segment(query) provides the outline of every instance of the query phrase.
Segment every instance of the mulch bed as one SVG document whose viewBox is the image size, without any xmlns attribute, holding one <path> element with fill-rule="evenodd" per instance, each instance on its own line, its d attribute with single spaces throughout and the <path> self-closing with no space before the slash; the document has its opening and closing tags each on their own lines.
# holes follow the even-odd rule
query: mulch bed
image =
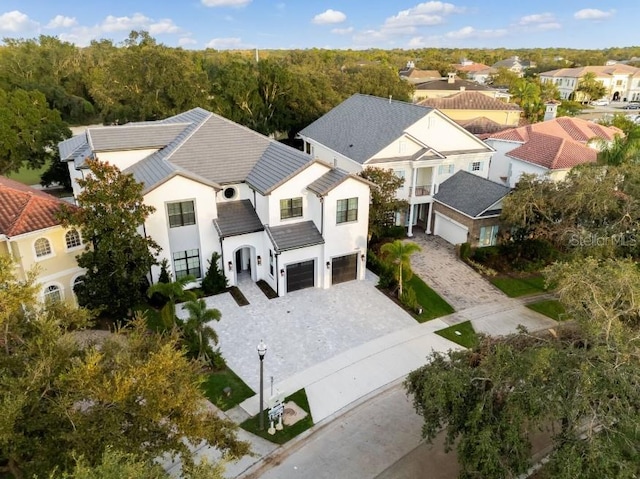
<svg viewBox="0 0 640 479">
<path fill-rule="evenodd" d="M 276 292 L 272 289 L 270 285 L 263 280 L 259 280 L 256 284 L 265 295 L 268 299 L 273 299 L 278 298 L 278 296 Z"/>
<path fill-rule="evenodd" d="M 238 287 L 234 286 L 228 288 L 228 291 L 239 306 L 245 306 L 250 304 L 246 297 L 244 295 Z"/>
</svg>

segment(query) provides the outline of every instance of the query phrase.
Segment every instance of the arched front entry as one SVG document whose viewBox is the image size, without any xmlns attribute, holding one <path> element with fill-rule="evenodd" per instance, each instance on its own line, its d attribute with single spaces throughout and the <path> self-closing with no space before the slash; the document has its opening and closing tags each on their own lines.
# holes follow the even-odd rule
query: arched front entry
<svg viewBox="0 0 640 479">
<path fill-rule="evenodd" d="M 244 275 L 249 275 L 253 281 L 257 281 L 256 260 L 256 252 L 255 247 L 246 245 L 248 246 L 242 246 L 236 249 L 233 254 L 234 270 L 237 277 Z"/>
<path fill-rule="evenodd" d="M 618 91 L 614 92 L 612 99 L 612 101 L 620 101 L 620 92 L 616 92 Z"/>
</svg>

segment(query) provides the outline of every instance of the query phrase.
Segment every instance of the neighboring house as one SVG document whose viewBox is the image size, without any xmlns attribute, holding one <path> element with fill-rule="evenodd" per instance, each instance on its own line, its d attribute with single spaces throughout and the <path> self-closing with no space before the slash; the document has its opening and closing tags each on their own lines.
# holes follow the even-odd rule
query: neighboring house
<svg viewBox="0 0 640 479">
<path fill-rule="evenodd" d="M 475 91 L 492 98 L 500 98 L 509 101 L 510 95 L 500 90 L 481 85 L 475 82 L 461 79 L 456 77 L 455 73 L 450 73 L 446 78 L 438 79 L 416 84 L 413 96 L 413 101 L 418 102 L 427 99 L 447 97 L 457 92 L 468 91 Z"/>
<path fill-rule="evenodd" d="M 498 230 L 503 198 L 509 193 L 510 188 L 464 171 L 459 171 L 440 185 L 439 191 L 434 198 L 434 234 L 439 235 L 452 244 L 469 243 L 473 246 L 494 246 L 497 242 Z"/>
<path fill-rule="evenodd" d="M 221 265 L 231 285 L 237 285 L 240 274 L 250 275 L 253 281 L 264 280 L 280 295 L 307 287 L 327 288 L 334 283 L 364 278 L 367 240 L 370 184 L 360 178 L 309 157 L 301 152 L 200 108 L 194 109 L 163 120 L 89 129 L 83 134 L 60 143 L 61 158 L 68 163 L 73 179 L 89 173 L 83 159 L 91 157 L 114 164 L 144 185 L 144 201 L 157 209 L 148 218 L 141 233 L 151 236 L 162 248 L 158 260 L 168 259 L 174 279 L 190 274 L 199 279 L 206 273 L 208 262 L 214 252 L 221 254 Z M 150 273 L 152 282 L 157 281 L 160 271 L 156 265 Z"/>
<path fill-rule="evenodd" d="M 474 134 L 492 132 L 496 131 L 495 124 L 503 129 L 518 126 L 520 121 L 522 110 L 518 105 L 492 98 L 476 91 L 464 91 L 455 93 L 446 97 L 425 99 L 417 104 L 421 105 L 436 108 L 461 125 L 470 124 L 475 128 Z M 490 130 L 478 132 L 479 123 L 469 123 L 481 117 L 489 120 L 486 124 Z"/>
<path fill-rule="evenodd" d="M 607 127 L 579 118 L 561 117 L 546 121 L 482 136 L 486 143 L 493 147 L 496 151 L 490 166 L 488 179 L 513 187 L 524 173 L 548 176 L 555 180 L 562 180 L 573 166 L 586 163 L 593 163 L 597 161 L 598 145 L 591 140 L 598 138 L 607 142 L 612 140 L 617 135 L 623 135 L 622 131 L 615 127 Z"/>
<path fill-rule="evenodd" d="M 413 61 L 409 61 L 404 69 L 400 70 L 399 73 L 400 78 L 409 82 L 413 84 L 421 83 L 429 80 L 438 79 L 443 76 L 436 70 L 424 70 L 416 69 Z"/>
<path fill-rule="evenodd" d="M 603 66 L 590 66 L 571 68 L 563 68 L 538 74 L 542 83 L 554 83 L 559 90 L 561 98 L 579 101 L 596 100 L 591 98 L 586 98 L 582 92 L 577 91 L 581 79 L 588 73 L 593 73 L 596 79 L 604 85 L 607 91 L 605 97 L 612 101 L 640 101 L 640 69 L 624 64 L 614 64 Z"/>
<path fill-rule="evenodd" d="M 521 77 L 524 75 L 526 69 L 533 68 L 537 65 L 533 62 L 522 60 L 517 56 L 514 56 L 507 59 L 499 61 L 493 64 L 492 67 L 496 70 L 500 68 L 505 68 Z"/>
<path fill-rule="evenodd" d="M 55 197 L 12 180 L 0 176 L 0 256 L 10 256 L 14 259 L 16 276 L 22 281 L 35 268 L 37 274 L 35 279 L 40 285 L 40 299 L 44 301 L 63 301 L 76 305 L 76 300 L 73 290 L 74 285 L 81 281 L 84 270 L 78 266 L 76 256 L 80 254 L 84 247 L 82 239 L 76 230 L 63 228 L 56 215 L 62 205 L 72 206 Z"/>
<path fill-rule="evenodd" d="M 466 74 L 466 79 L 481 84 L 485 84 L 489 82 L 491 76 L 497 72 L 497 69 L 488 66 L 481 63 L 475 63 L 468 60 L 464 60 L 459 64 L 454 65 L 456 72 Z"/>
<path fill-rule="evenodd" d="M 357 93 L 302 130 L 298 136 L 304 140 L 306 154 L 356 174 L 366 168 L 374 167 L 393 170 L 397 176 L 405 179 L 404 186 L 397 191 L 397 197 L 409 201 L 410 207 L 403 220 L 411 237 L 414 225 L 419 225 L 430 234 L 433 198 L 440 184 L 460 169 L 486 178 L 493 149 L 438 110 L 423 106 L 366 95 Z"/>
</svg>

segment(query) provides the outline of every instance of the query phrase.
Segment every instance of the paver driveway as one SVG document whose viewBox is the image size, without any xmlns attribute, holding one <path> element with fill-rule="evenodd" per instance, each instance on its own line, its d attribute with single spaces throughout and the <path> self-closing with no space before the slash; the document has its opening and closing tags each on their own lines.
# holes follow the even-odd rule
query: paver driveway
<svg viewBox="0 0 640 479">
<path fill-rule="evenodd" d="M 417 232 L 410 241 L 417 243 L 423 250 L 411 256 L 411 264 L 413 271 L 444 298 L 457 311 L 483 304 L 502 300 L 507 297 L 470 267 L 458 259 L 453 246 L 439 237 Z"/>
<path fill-rule="evenodd" d="M 242 279 L 238 285 L 251 304 L 240 308 L 228 292 L 206 298 L 207 306 L 221 310 L 222 320 L 211 324 L 218 334 L 220 348 L 230 368 L 237 374 L 256 392 L 259 387 L 259 362 L 256 347 L 262 338 L 269 347 L 264 362 L 265 388 L 269 387 L 270 377 L 276 383 L 338 354 L 379 337 L 418 324 L 411 316 L 375 288 L 378 278 L 367 270 L 365 281 L 353 281 L 337 285 L 327 290 L 312 288 L 290 293 L 284 297 L 269 300 L 249 278 Z M 184 317 L 185 313 L 178 307 L 177 316 Z"/>
</svg>

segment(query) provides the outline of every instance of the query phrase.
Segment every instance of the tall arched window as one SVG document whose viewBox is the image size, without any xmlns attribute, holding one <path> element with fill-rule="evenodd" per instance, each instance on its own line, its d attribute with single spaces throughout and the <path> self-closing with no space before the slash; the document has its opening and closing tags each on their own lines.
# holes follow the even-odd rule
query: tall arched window
<svg viewBox="0 0 640 479">
<path fill-rule="evenodd" d="M 72 229 L 67 232 L 65 236 L 66 245 L 67 249 L 69 249 L 77 247 L 81 245 L 82 243 L 81 238 L 78 232 L 74 229 Z"/>
<path fill-rule="evenodd" d="M 51 245 L 48 239 L 44 238 L 40 238 L 35 241 L 34 245 L 36 257 L 42 257 L 52 254 Z"/>
<path fill-rule="evenodd" d="M 53 302 L 58 302 L 62 300 L 62 293 L 60 288 L 56 285 L 51 285 L 46 287 L 44 291 L 44 299 L 46 303 Z"/>
</svg>

